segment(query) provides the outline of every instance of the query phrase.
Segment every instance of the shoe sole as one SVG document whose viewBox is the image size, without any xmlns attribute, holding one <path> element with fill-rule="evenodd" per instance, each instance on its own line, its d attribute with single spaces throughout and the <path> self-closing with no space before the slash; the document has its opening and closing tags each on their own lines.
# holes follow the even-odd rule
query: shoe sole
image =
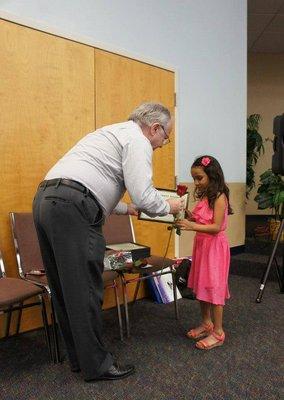
<svg viewBox="0 0 284 400">
<path fill-rule="evenodd" d="M 128 372 L 123 375 L 115 377 L 100 377 L 92 379 L 85 379 L 86 382 L 99 381 L 105 381 L 118 380 L 123 379 L 135 373 L 135 370 L 131 371 Z"/>
<path fill-rule="evenodd" d="M 210 350 L 216 347 L 222 346 L 225 343 L 223 342 L 219 342 L 221 343 L 217 343 L 207 347 L 201 347 L 197 346 L 197 343 L 195 346 L 197 349 L 202 350 Z"/>
</svg>

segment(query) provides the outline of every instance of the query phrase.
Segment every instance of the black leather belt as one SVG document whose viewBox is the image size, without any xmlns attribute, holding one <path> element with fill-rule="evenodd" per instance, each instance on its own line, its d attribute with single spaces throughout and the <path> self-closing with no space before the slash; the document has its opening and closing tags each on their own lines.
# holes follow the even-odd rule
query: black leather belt
<svg viewBox="0 0 284 400">
<path fill-rule="evenodd" d="M 43 187 L 44 188 L 48 187 L 53 186 L 57 187 L 61 185 L 70 187 L 83 193 L 87 196 L 89 196 L 94 199 L 94 200 L 100 208 L 101 208 L 99 203 L 95 196 L 94 196 L 91 191 L 82 184 L 76 181 L 68 179 L 60 178 L 55 178 L 57 179 L 46 180 L 40 183 L 39 187 Z"/>
</svg>

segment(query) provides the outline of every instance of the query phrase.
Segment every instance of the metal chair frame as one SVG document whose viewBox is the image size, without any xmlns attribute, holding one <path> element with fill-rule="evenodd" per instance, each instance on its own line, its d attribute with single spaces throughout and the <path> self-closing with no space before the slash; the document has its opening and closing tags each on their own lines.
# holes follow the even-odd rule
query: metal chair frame
<svg viewBox="0 0 284 400">
<path fill-rule="evenodd" d="M 18 311 L 17 321 L 16 328 L 16 335 L 19 333 L 21 321 L 22 314 L 22 310 L 26 308 L 30 308 L 38 305 L 41 307 L 41 311 L 44 329 L 47 344 L 50 357 L 51 360 L 53 360 L 52 356 L 52 352 L 51 343 L 48 326 L 48 322 L 46 310 L 45 302 L 44 298 L 42 294 L 38 294 L 39 301 L 26 304 L 23 303 L 30 298 L 34 297 L 34 295 L 24 298 L 23 301 L 18 301 L 12 304 L 7 307 L 1 308 L 0 314 L 7 314 L 5 333 L 4 337 L 5 339 L 9 338 L 12 313 L 15 311 Z M 7 277 L 4 263 L 1 251 L 0 252 L 0 279 L 6 279 Z"/>
<path fill-rule="evenodd" d="M 50 289 L 48 284 L 43 283 L 36 280 L 36 276 L 33 280 L 30 275 L 24 273 L 22 266 L 21 257 L 18 240 L 16 233 L 16 223 L 15 219 L 17 214 L 21 215 L 21 214 L 25 214 L 24 213 L 20 213 L 10 212 L 10 218 L 15 251 L 17 264 L 20 277 L 25 280 L 34 284 L 42 288 L 49 299 L 51 307 L 51 326 L 53 342 L 52 353 L 52 358 L 54 363 L 60 362 L 59 342 L 58 335 L 56 320 L 52 298 Z M 33 215 L 30 213 L 25 213 L 28 214 Z"/>
<path fill-rule="evenodd" d="M 173 282 L 173 290 L 175 314 L 175 318 L 179 320 L 179 313 L 177 299 L 177 291 L 175 275 L 174 260 L 167 259 L 164 257 L 152 256 L 147 259 L 150 265 L 153 260 L 157 264 L 147 269 L 147 271 L 140 269 L 134 268 L 133 271 L 125 270 L 118 270 L 121 280 L 123 297 L 126 331 L 127 337 L 130 337 L 130 328 L 128 304 L 129 304 L 127 292 L 127 284 L 136 282 L 133 300 L 131 304 L 134 305 L 136 301 L 141 281 L 151 278 L 171 273 Z M 104 235 L 106 240 L 106 244 L 122 243 L 129 242 L 135 242 L 135 236 L 134 229 L 131 217 L 128 215 L 111 215 L 106 220 L 104 230 Z M 128 279 L 124 276 L 131 273 L 138 274 L 137 277 Z M 121 225 L 125 227 L 121 240 L 119 239 Z M 109 229 L 112 224 L 117 224 L 113 237 L 112 235 L 113 229 Z M 162 271 L 165 266 L 170 267 L 170 271 Z"/>
<path fill-rule="evenodd" d="M 123 327 L 121 311 L 120 305 L 120 301 L 118 291 L 118 286 L 116 280 L 116 278 L 114 278 L 114 279 L 110 281 L 110 283 L 105 282 L 104 289 L 106 289 L 110 288 L 114 290 L 115 300 L 118 318 L 119 324 L 119 326 L 120 340 L 123 341 Z M 119 277 L 119 274 L 117 274 L 117 277 Z M 104 273 L 107 272 L 106 270 Z"/>
</svg>

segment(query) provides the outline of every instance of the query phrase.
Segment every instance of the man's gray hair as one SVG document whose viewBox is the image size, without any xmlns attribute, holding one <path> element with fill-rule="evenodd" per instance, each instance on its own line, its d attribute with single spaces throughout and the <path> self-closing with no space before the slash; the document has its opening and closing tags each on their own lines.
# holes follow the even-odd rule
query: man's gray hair
<svg viewBox="0 0 284 400">
<path fill-rule="evenodd" d="M 154 123 L 158 123 L 166 128 L 168 125 L 171 118 L 170 111 L 166 107 L 159 103 L 148 102 L 150 103 L 144 103 L 137 107 L 130 115 L 128 119 L 133 121 L 140 125 L 145 124 L 146 126 L 150 126 Z"/>
</svg>

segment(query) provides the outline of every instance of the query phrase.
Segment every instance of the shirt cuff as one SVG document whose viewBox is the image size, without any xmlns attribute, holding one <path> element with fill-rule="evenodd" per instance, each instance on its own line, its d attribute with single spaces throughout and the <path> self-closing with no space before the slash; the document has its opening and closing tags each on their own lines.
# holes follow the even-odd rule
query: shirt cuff
<svg viewBox="0 0 284 400">
<path fill-rule="evenodd" d="M 127 214 L 128 210 L 127 203 L 121 202 L 119 202 L 113 210 L 112 213 L 115 214 L 119 214 L 119 215 L 123 214 L 123 215 Z"/>
</svg>

